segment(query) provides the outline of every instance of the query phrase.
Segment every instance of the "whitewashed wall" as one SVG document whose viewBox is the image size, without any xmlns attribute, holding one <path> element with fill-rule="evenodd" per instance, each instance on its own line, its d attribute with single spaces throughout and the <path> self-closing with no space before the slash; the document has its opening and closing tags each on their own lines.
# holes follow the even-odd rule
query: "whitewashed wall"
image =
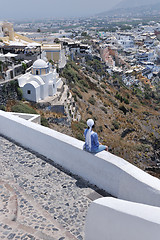
<svg viewBox="0 0 160 240">
<path fill-rule="evenodd" d="M 158 208 L 160 205 L 160 180 L 146 173 L 122 159 L 110 153 L 104 151 L 94 155 L 90 153 L 83 151 L 83 142 L 76 139 L 47 128 L 12 115 L 12 114 L 0 111 L 0 134 L 10 138 L 22 145 L 47 157 L 59 164 L 71 172 L 80 176 L 92 183 L 105 190 L 109 193 L 119 198 L 135 202 L 137 204 L 124 202 L 117 203 L 121 200 L 111 199 L 112 200 L 103 199 L 99 202 L 93 202 L 89 210 L 86 226 L 86 240 L 133 240 L 154 240 L 159 240 L 158 235 L 153 235 L 153 238 L 150 237 L 151 233 L 160 234 L 160 209 Z M 137 203 L 143 203 L 154 206 L 145 206 Z M 148 230 L 148 229 L 152 229 L 150 234 Z M 134 238 L 130 237 L 133 233 Z M 158 215 L 155 214 L 157 209 Z M 114 222 L 116 218 L 118 222 Z M 146 230 L 148 234 L 144 234 Z M 148 215 L 145 214 L 148 210 Z"/>
<path fill-rule="evenodd" d="M 108 192 L 114 196 L 122 199 L 158 206 L 160 206 L 160 180 L 146 173 L 124 160 L 108 152 L 104 151 L 94 155 L 90 153 L 83 151 L 83 142 L 71 137 L 34 123 L 21 119 L 6 112 L 0 111 L 0 133 L 14 140 L 22 145 L 35 151 L 51 159 L 73 173 L 78 175 Z"/>
<path fill-rule="evenodd" d="M 28 121 L 33 122 L 39 124 L 41 123 L 41 116 L 37 114 L 31 114 L 21 113 L 11 112 L 12 115 L 17 116 Z"/>
<path fill-rule="evenodd" d="M 86 229 L 85 234 L 86 232 L 85 239 L 88 240 L 156 240 L 160 239 L 160 208 L 142 204 L 135 203 L 117 199 L 111 198 L 101 198 L 91 203 L 88 213 L 86 221 Z"/>
</svg>

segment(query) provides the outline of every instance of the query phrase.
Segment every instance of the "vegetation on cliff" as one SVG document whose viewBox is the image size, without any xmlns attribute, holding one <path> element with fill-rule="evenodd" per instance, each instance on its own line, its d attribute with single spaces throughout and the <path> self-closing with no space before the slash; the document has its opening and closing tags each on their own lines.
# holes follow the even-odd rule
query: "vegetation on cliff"
<svg viewBox="0 0 160 240">
<path fill-rule="evenodd" d="M 160 161 L 160 159 L 154 147 L 155 142 L 157 142 L 160 137 L 160 124 L 159 126 L 160 115 L 159 111 L 160 109 L 158 92 L 154 92 L 146 85 L 144 85 L 143 91 L 135 86 L 129 89 L 122 83 L 120 76 L 115 74 L 112 78 L 108 76 L 108 74 L 103 75 L 99 74 L 99 68 L 94 67 L 94 72 L 89 70 L 83 70 L 76 62 L 69 61 L 66 66 L 61 75 L 65 77 L 72 93 L 77 102 L 82 118 L 81 122 L 72 122 L 72 134 L 79 139 L 84 139 L 83 132 L 86 125 L 86 120 L 89 118 L 93 118 L 96 124 L 95 131 L 98 132 L 100 142 L 109 146 L 112 152 L 113 153 L 131 162 L 144 170 L 148 166 L 156 166 Z M 100 81 L 98 76 L 101 76 Z M 101 67 L 103 68 L 103 63 Z"/>
</svg>

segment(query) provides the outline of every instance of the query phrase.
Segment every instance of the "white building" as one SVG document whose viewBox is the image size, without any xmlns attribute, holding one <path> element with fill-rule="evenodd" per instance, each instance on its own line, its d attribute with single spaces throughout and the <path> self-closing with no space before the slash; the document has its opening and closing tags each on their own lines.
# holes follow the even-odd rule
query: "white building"
<svg viewBox="0 0 160 240">
<path fill-rule="evenodd" d="M 34 63 L 31 70 L 31 73 L 27 73 L 22 76 L 18 79 L 19 85 L 23 92 L 23 97 L 27 100 L 35 102 L 38 102 L 47 98 L 47 97 L 55 95 L 57 91 L 57 87 L 61 85 L 62 81 L 55 69 L 51 69 L 49 65 L 43 60 L 39 59 L 34 62 Z"/>
<path fill-rule="evenodd" d="M 139 50 L 135 56 L 138 62 L 144 62 L 142 61 L 146 62 L 144 61 L 149 62 L 154 62 L 155 58 L 156 60 L 156 55 L 154 50 L 147 51 L 145 50 Z"/>
<path fill-rule="evenodd" d="M 134 39 L 133 35 L 125 33 L 118 33 L 117 36 L 118 44 L 124 48 L 125 49 L 129 48 L 133 48 L 134 46 Z"/>
</svg>

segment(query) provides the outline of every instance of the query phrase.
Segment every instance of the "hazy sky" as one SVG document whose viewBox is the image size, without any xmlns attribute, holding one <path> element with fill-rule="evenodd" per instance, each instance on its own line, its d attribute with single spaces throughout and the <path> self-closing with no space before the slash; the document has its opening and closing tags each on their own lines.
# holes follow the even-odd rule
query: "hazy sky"
<svg viewBox="0 0 160 240">
<path fill-rule="evenodd" d="M 32 18 L 39 19 L 43 18 L 62 17 L 67 17 L 93 15 L 96 13 L 100 13 L 101 12 L 106 11 L 122 0 L 0 0 L 1 4 L 0 9 L 1 12 L 0 17 L 1 20 L 16 18 L 14 19 Z"/>
</svg>

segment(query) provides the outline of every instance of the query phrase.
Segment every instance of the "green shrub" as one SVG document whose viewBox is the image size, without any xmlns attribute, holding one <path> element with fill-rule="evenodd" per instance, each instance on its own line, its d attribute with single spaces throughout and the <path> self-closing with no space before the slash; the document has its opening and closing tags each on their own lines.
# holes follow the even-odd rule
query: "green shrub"
<svg viewBox="0 0 160 240">
<path fill-rule="evenodd" d="M 77 130 L 81 132 L 84 132 L 84 130 L 86 127 L 87 126 L 85 122 L 81 121 L 77 122 L 74 122 L 74 126 L 75 130 Z"/>
<path fill-rule="evenodd" d="M 118 93 L 116 93 L 115 98 L 121 101 L 122 100 L 122 96 Z"/>
<path fill-rule="evenodd" d="M 137 108 L 138 110 L 139 106 L 135 103 L 133 103 L 130 105 L 134 108 Z"/>
<path fill-rule="evenodd" d="M 102 83 L 101 86 L 102 88 L 106 89 L 106 84 Z"/>
<path fill-rule="evenodd" d="M 26 104 L 25 104 L 21 102 L 18 103 L 11 107 L 11 111 L 13 112 L 26 113 L 33 114 L 37 114 L 37 112 L 31 107 Z"/>
<path fill-rule="evenodd" d="M 77 102 L 77 98 L 76 94 L 71 95 L 73 96 L 75 102 Z"/>
<path fill-rule="evenodd" d="M 12 81 L 9 82 L 10 87 L 13 91 L 17 86 L 17 82 L 12 80 Z"/>
<path fill-rule="evenodd" d="M 125 98 L 123 100 L 125 104 L 129 104 L 129 100 Z"/>
<path fill-rule="evenodd" d="M 5 111 L 6 109 L 4 105 L 0 105 L 0 110 Z"/>
<path fill-rule="evenodd" d="M 97 131 L 102 132 L 103 132 L 103 127 L 101 126 L 99 126 L 99 130 Z"/>
<path fill-rule="evenodd" d="M 88 114 L 92 115 L 92 111 L 88 111 Z"/>
<path fill-rule="evenodd" d="M 145 114 L 147 116 L 151 115 L 150 114 L 148 111 L 144 111 L 143 114 Z"/>
<path fill-rule="evenodd" d="M 107 109 L 105 107 L 101 107 L 102 112 L 103 110 L 107 115 Z"/>
<path fill-rule="evenodd" d="M 81 79 L 83 80 L 79 80 L 78 83 L 83 86 L 87 88 L 89 88 L 88 84 L 85 80 Z"/>
<path fill-rule="evenodd" d="M 94 115 L 93 119 L 95 122 L 99 119 L 95 116 Z"/>
<path fill-rule="evenodd" d="M 22 67 L 24 71 L 28 68 L 27 67 L 26 63 L 22 62 Z"/>
<path fill-rule="evenodd" d="M 82 85 L 78 85 L 81 91 L 84 92 L 88 93 L 88 90 L 84 87 Z"/>
<path fill-rule="evenodd" d="M 19 100 L 22 100 L 23 94 L 22 89 L 21 88 L 17 88 L 17 95 Z"/>
<path fill-rule="evenodd" d="M 118 106 L 117 102 L 112 99 L 113 98 L 108 97 L 108 98 L 112 104 L 116 107 L 118 107 Z"/>
<path fill-rule="evenodd" d="M 41 116 L 41 125 L 47 127 L 49 127 L 49 125 L 48 121 L 45 117 Z"/>
<path fill-rule="evenodd" d="M 84 141 L 85 139 L 82 133 L 76 133 L 76 138 L 79 140 Z"/>
<path fill-rule="evenodd" d="M 75 88 L 73 88 L 72 91 L 74 93 L 81 99 L 82 99 L 82 96 L 80 92 Z"/>
<path fill-rule="evenodd" d="M 95 105 L 96 101 L 92 95 L 88 100 L 88 101 L 90 104 Z"/>
<path fill-rule="evenodd" d="M 118 122 L 115 120 L 112 122 L 112 126 L 113 125 L 115 129 L 119 129 L 119 125 L 120 126 Z"/>
<path fill-rule="evenodd" d="M 128 111 L 124 106 L 120 106 L 119 108 L 122 112 L 123 110 L 124 115 L 125 113 L 125 116 Z"/>
<path fill-rule="evenodd" d="M 101 95 L 98 91 L 96 94 L 96 96 L 101 97 Z"/>
</svg>

